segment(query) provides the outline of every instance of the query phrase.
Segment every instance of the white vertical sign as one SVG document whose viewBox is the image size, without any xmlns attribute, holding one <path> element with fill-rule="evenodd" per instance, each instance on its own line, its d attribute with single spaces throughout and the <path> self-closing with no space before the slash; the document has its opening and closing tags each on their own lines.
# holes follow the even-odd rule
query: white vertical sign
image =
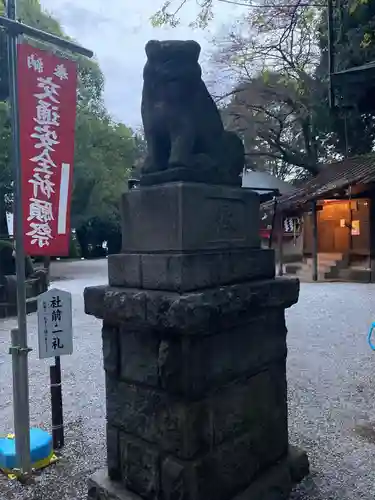
<svg viewBox="0 0 375 500">
<path fill-rule="evenodd" d="M 72 310 L 72 301 L 70 293 L 59 289 L 52 289 L 42 294 L 38 298 L 38 331 L 39 359 L 44 359 L 46 358 L 72 354 L 73 350 Z"/>
<path fill-rule="evenodd" d="M 67 222 L 68 200 L 70 180 L 70 165 L 67 163 L 62 163 L 61 170 L 60 192 L 59 197 L 58 220 L 58 234 L 66 234 L 67 230 Z"/>
</svg>

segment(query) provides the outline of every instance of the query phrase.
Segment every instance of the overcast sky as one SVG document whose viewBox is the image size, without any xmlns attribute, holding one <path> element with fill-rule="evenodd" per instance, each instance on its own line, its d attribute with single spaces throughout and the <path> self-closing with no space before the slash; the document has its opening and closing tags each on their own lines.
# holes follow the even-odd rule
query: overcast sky
<svg viewBox="0 0 375 500">
<path fill-rule="evenodd" d="M 105 77 L 105 95 L 106 105 L 113 117 L 133 127 L 141 125 L 140 105 L 142 82 L 142 71 L 145 60 L 144 45 L 150 39 L 194 39 L 201 43 L 203 52 L 202 61 L 204 66 L 204 56 L 210 49 L 210 41 L 213 34 L 217 33 L 234 13 L 233 6 L 222 4 L 217 10 L 215 20 L 211 25 L 209 30 L 201 31 L 188 28 L 188 22 L 193 19 L 196 12 L 195 0 L 191 0 L 181 14 L 182 24 L 179 28 L 152 29 L 149 18 L 161 4 L 163 0 L 41 0 L 42 6 L 60 22 L 66 33 L 74 38 L 82 45 L 94 51 Z"/>
</svg>

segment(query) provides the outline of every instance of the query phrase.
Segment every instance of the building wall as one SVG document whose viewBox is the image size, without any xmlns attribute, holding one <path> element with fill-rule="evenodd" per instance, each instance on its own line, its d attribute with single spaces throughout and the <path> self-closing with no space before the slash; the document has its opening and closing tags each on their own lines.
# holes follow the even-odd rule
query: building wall
<svg viewBox="0 0 375 500">
<path fill-rule="evenodd" d="M 350 200 L 324 200 L 320 206 L 318 212 L 318 251 L 328 253 L 342 253 L 351 256 L 352 259 L 368 257 L 371 253 L 370 228 L 370 208 L 371 202 L 369 198 L 359 198 Z M 303 249 L 305 255 L 311 255 L 313 246 L 312 215 L 307 212 L 304 217 L 304 240 Z"/>
</svg>

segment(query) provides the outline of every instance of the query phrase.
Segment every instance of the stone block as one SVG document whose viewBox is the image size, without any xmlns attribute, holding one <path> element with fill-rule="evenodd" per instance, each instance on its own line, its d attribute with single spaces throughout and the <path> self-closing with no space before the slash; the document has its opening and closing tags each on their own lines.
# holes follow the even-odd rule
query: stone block
<svg viewBox="0 0 375 500">
<path fill-rule="evenodd" d="M 123 236 L 122 251 L 140 253 L 174 251 L 172 252 L 201 251 L 228 248 L 260 248 L 259 229 L 259 196 L 254 192 L 239 188 L 193 183 L 177 182 L 153 187 L 146 187 L 125 193 L 122 199 L 122 232 Z"/>
<path fill-rule="evenodd" d="M 101 469 L 88 478 L 88 500 L 141 500 L 142 497 L 126 489 L 120 481 L 112 481 L 108 475 L 107 469 Z"/>
<path fill-rule="evenodd" d="M 172 500 L 176 498 L 191 498 L 195 500 L 205 500 L 209 499 L 226 500 L 232 497 L 245 488 L 266 468 L 276 463 L 287 455 L 287 448 L 283 440 L 279 439 L 278 428 L 273 428 L 265 438 L 253 431 L 248 434 L 237 439 L 223 444 L 220 448 L 216 449 L 204 456 L 193 461 L 178 460 L 170 456 L 163 460 L 161 466 L 161 491 L 163 500 Z"/>
<path fill-rule="evenodd" d="M 107 444 L 107 458 L 108 476 L 113 480 L 121 480 L 120 455 L 120 433 L 118 429 L 107 424 L 106 430 Z"/>
<path fill-rule="evenodd" d="M 104 320 L 107 324 L 116 326 L 123 324 L 130 328 L 153 328 L 176 334 L 200 335 L 209 332 L 213 334 L 242 323 L 246 323 L 252 315 L 268 308 L 285 308 L 289 307 L 297 302 L 299 293 L 299 283 L 298 279 L 280 278 L 261 281 L 253 281 L 184 293 L 169 292 L 113 287 L 87 287 L 84 292 L 85 306 L 85 312 Z"/>
<path fill-rule="evenodd" d="M 120 340 L 118 353 L 120 357 L 120 364 L 119 379 L 130 382 L 136 382 L 157 388 L 160 388 L 159 379 L 161 366 L 167 353 L 167 363 L 172 364 L 181 362 L 181 351 L 179 347 L 180 339 L 171 339 L 163 341 L 158 332 L 141 330 L 137 331 L 131 331 L 122 327 L 120 335 Z"/>
<path fill-rule="evenodd" d="M 120 441 L 120 445 L 121 481 L 129 490 L 139 494 L 143 499 L 150 500 L 157 498 L 160 487 L 160 457 L 159 452 L 142 441 L 133 438 L 125 434 L 121 434 Z"/>
<path fill-rule="evenodd" d="M 289 453 L 261 473 L 238 494 L 233 497 L 234 500 L 287 500 L 294 485 L 309 473 L 308 459 L 305 453 L 293 447 L 289 447 Z M 141 497 L 125 488 L 122 483 L 109 480 L 106 469 L 102 469 L 89 478 L 89 500 L 141 500 Z M 168 500 L 183 499 L 187 497 L 184 480 L 186 476 L 184 464 L 167 456 L 162 463 L 162 482 L 163 490 L 159 500 Z M 198 500 L 199 491 L 191 491 L 190 500 Z M 294 471 L 299 470 L 303 475 L 296 477 Z M 203 500 L 209 500 L 217 497 L 207 497 Z"/>
<path fill-rule="evenodd" d="M 136 436 L 156 445 L 161 449 L 171 452 L 183 457 L 192 456 L 200 447 L 200 432 L 202 428 L 203 408 L 201 404 L 195 403 L 188 406 L 181 400 L 173 400 L 166 393 L 152 389 L 115 381 L 107 375 L 106 380 L 107 408 L 107 419 L 110 426 L 119 428 L 127 434 Z"/>
<path fill-rule="evenodd" d="M 127 254 L 122 254 L 108 255 L 108 283 L 112 286 L 118 286 L 134 288 L 143 288 L 142 284 L 141 263 L 141 254 Z"/>
<path fill-rule="evenodd" d="M 287 420 L 285 366 L 284 361 L 248 379 L 238 380 L 226 386 L 218 388 L 211 394 L 198 401 L 190 401 L 172 398 L 167 393 L 148 388 L 116 381 L 107 376 L 107 418 L 110 426 L 115 427 L 155 445 L 162 450 L 183 458 L 190 458 L 250 432 L 254 432 L 265 441 L 274 429 L 278 428 L 278 441 L 286 447 L 288 442 L 287 429 Z"/>
<path fill-rule="evenodd" d="M 111 373 L 116 377 L 118 376 L 120 369 L 120 340 L 119 331 L 118 327 L 113 326 L 109 326 L 103 325 L 102 334 L 103 356 L 103 360 L 104 368 L 107 372 Z"/>
<path fill-rule="evenodd" d="M 140 288 L 155 290 L 161 290 L 183 292 L 243 281 L 273 278 L 275 273 L 274 254 L 273 250 L 255 249 L 239 249 L 211 252 L 175 254 L 171 253 L 145 254 L 122 254 L 109 256 L 108 265 L 109 285 Z"/>
<path fill-rule="evenodd" d="M 271 366 L 267 369 L 247 379 L 237 380 L 226 386 L 217 388 L 204 402 L 206 418 L 204 440 L 211 447 L 217 446 L 224 442 L 232 441 L 239 436 L 255 431 L 263 440 L 277 428 L 279 432 L 278 439 L 282 446 L 286 447 L 288 443 L 287 418 L 287 392 L 285 368 L 285 361 Z"/>
<path fill-rule="evenodd" d="M 286 329 L 283 309 L 271 309 L 252 318 L 248 323 L 222 331 L 216 335 L 188 336 L 163 335 L 154 329 L 144 330 L 130 330 L 125 327 L 120 328 L 118 336 L 113 334 L 113 327 L 103 328 L 104 364 L 106 371 L 113 373 L 113 368 L 119 365 L 118 378 L 131 383 L 143 384 L 164 390 L 171 394 L 184 396 L 189 399 L 199 397 L 213 387 L 227 383 L 239 377 L 255 374 L 277 360 L 284 360 L 287 352 L 286 343 Z"/>
</svg>

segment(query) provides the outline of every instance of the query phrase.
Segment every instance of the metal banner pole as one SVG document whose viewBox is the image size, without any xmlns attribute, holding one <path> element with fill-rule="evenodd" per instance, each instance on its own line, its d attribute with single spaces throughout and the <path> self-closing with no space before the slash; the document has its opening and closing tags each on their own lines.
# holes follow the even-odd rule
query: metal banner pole
<svg viewBox="0 0 375 500">
<path fill-rule="evenodd" d="M 315 199 L 312 203 L 312 215 L 313 237 L 313 241 L 312 256 L 313 260 L 312 275 L 312 280 L 317 282 L 318 278 L 318 236 L 317 205 Z"/>
<path fill-rule="evenodd" d="M 12 164 L 14 175 L 15 249 L 16 257 L 18 328 L 12 331 L 12 344 L 10 350 L 12 356 L 14 407 L 14 427 L 17 461 L 17 466 L 22 474 L 26 475 L 31 472 L 30 441 L 29 390 L 28 377 L 28 354 L 30 350 L 27 343 L 26 301 L 25 272 L 25 252 L 23 238 L 23 220 L 20 141 L 17 66 L 17 43 L 18 35 L 25 34 L 35 39 L 50 43 L 60 48 L 89 57 L 93 57 L 93 52 L 67 40 L 63 39 L 16 21 L 16 0 L 6 0 L 6 17 L 0 15 L 0 26 L 5 28 L 7 35 L 7 42 L 9 82 L 9 96 L 12 137 Z M 57 360 L 57 371 L 61 365 Z"/>
<path fill-rule="evenodd" d="M 28 367 L 28 355 L 29 349 L 27 343 L 26 302 L 25 277 L 25 256 L 23 242 L 21 180 L 20 149 L 17 79 L 17 35 L 8 30 L 7 36 L 8 48 L 9 82 L 9 97 L 11 112 L 12 146 L 12 163 L 14 175 L 15 193 L 14 191 L 16 259 L 17 291 L 17 303 L 18 325 L 17 340 L 13 334 L 13 340 L 17 345 L 12 345 L 11 351 L 14 359 L 18 356 L 18 362 L 14 368 L 14 391 L 18 396 L 18 404 L 14 405 L 15 416 L 14 420 L 17 457 L 19 461 L 18 466 L 23 474 L 31 473 L 30 450 L 30 427 L 29 404 Z M 7 0 L 7 15 L 9 19 L 16 20 L 15 0 Z"/>
</svg>

